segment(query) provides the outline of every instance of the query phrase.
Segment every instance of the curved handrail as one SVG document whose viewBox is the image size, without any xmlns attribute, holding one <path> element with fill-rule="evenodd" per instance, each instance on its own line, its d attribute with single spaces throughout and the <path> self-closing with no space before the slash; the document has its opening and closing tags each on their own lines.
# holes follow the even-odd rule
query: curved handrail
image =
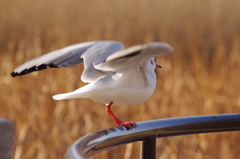
<svg viewBox="0 0 240 159">
<path fill-rule="evenodd" d="M 140 122 L 136 123 L 138 127 L 128 130 L 121 126 L 107 129 L 95 132 L 91 134 L 85 136 L 76 141 L 73 145 L 70 146 L 67 152 L 67 159 L 84 159 L 109 148 L 120 145 L 136 141 L 140 141 L 144 140 L 148 138 L 156 138 L 172 136 L 192 134 L 203 133 L 216 132 L 233 131 L 240 130 L 240 114 L 225 114 L 223 115 L 214 115 L 200 116 L 186 117 L 163 119 L 155 120 Z"/>
</svg>

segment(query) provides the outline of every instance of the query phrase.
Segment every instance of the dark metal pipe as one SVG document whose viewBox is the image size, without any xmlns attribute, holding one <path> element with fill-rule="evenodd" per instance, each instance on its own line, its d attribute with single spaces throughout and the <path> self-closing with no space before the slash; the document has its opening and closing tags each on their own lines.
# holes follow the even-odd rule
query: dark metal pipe
<svg viewBox="0 0 240 159">
<path fill-rule="evenodd" d="M 0 119 L 0 159 L 12 159 L 14 155 L 14 147 L 15 129 L 15 122 L 1 118 Z"/>
<path fill-rule="evenodd" d="M 140 153 L 141 159 L 156 159 L 156 136 L 155 136 L 148 138 L 142 141 L 141 144 Z"/>
</svg>

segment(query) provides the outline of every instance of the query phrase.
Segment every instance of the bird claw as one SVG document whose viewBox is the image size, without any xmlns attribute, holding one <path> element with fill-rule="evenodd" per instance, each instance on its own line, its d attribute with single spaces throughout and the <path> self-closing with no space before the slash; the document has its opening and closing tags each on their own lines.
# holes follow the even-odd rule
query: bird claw
<svg viewBox="0 0 240 159">
<path fill-rule="evenodd" d="M 122 122 L 120 123 L 115 123 L 116 125 L 123 126 L 128 130 L 136 127 L 137 126 L 136 123 L 132 122 Z"/>
</svg>

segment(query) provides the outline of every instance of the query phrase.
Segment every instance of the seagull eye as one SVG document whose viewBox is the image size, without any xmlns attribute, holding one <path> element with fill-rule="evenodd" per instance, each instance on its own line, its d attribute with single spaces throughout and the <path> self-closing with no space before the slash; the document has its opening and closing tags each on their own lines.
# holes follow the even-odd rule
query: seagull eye
<svg viewBox="0 0 240 159">
<path fill-rule="evenodd" d="M 151 64 L 154 65 L 153 61 L 151 59 Z"/>
</svg>

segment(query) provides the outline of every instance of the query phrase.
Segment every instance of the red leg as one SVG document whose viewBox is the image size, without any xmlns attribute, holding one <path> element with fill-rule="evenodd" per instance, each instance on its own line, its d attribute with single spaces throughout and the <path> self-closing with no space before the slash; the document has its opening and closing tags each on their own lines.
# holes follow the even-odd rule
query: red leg
<svg viewBox="0 0 240 159">
<path fill-rule="evenodd" d="M 137 125 L 133 122 L 123 122 L 115 116 L 111 110 L 111 105 L 114 103 L 112 102 L 107 106 L 106 111 L 113 119 L 114 120 L 114 124 L 120 126 L 120 125 L 126 127 L 127 129 L 131 129 L 131 128 L 136 126 Z"/>
</svg>

